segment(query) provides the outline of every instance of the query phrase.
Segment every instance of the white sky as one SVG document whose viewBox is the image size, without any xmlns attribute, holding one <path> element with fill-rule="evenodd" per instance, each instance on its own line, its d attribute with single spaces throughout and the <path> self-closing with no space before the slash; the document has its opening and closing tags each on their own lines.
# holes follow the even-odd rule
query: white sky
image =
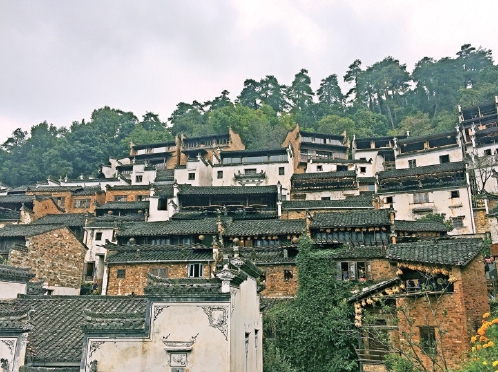
<svg viewBox="0 0 498 372">
<path fill-rule="evenodd" d="M 289 85 L 298 71 L 304 67 L 309 71 L 314 89 L 318 87 L 321 80 L 335 72 L 341 80 L 348 67 L 355 59 L 360 59 L 366 67 L 390 55 L 406 64 L 410 72 L 416 62 L 426 56 L 436 58 L 453 57 L 463 43 L 498 51 L 498 0 L 286 0 L 84 0 L 0 0 L 0 143 L 4 142 L 17 127 L 25 130 L 45 120 L 57 126 L 68 126 L 75 120 L 88 119 L 93 110 L 107 105 L 125 111 L 131 111 L 140 117 L 148 110 L 157 114 L 165 122 L 179 102 L 206 101 L 218 96 L 224 89 L 229 90 L 232 101 L 239 94 L 247 77 L 258 80 L 267 75 L 275 75 L 281 84 Z"/>
</svg>

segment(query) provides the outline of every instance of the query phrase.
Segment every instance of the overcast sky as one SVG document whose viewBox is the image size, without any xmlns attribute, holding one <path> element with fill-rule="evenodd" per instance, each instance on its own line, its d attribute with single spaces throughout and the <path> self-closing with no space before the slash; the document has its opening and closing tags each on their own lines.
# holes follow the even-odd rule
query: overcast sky
<svg viewBox="0 0 498 372">
<path fill-rule="evenodd" d="M 425 56 L 437 58 L 452 56 L 466 43 L 498 51 L 498 1 L 438 0 L 240 0 L 135 0 L 43 0 L 0 0 L 0 144 L 18 127 L 29 131 L 30 127 L 44 121 L 67 128 L 74 120 L 88 119 L 93 110 L 107 105 L 125 111 L 131 111 L 140 117 L 148 111 L 157 113 L 164 122 L 179 102 L 208 101 L 227 89 L 233 101 L 239 93 L 246 78 L 260 79 L 267 75 L 275 75 L 281 84 L 290 84 L 295 74 L 304 67 L 309 71 L 314 89 L 318 87 L 321 79 L 335 73 L 342 79 L 350 63 L 359 58 L 365 67 L 391 55 L 412 70 L 415 63 Z"/>
</svg>

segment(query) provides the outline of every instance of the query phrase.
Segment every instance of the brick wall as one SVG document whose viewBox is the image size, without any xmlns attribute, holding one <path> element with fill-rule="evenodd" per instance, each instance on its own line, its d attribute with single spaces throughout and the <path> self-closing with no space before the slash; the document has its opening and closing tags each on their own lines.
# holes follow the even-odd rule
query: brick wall
<svg viewBox="0 0 498 372">
<path fill-rule="evenodd" d="M 115 196 L 127 195 L 127 201 L 137 201 L 137 197 L 140 196 L 150 196 L 150 192 L 149 187 L 148 185 L 145 185 L 143 190 L 136 190 L 138 189 L 130 190 L 119 190 L 107 189 L 105 197 L 105 202 L 115 201 Z"/>
<path fill-rule="evenodd" d="M 49 198 L 48 198 L 41 200 L 35 199 L 33 203 L 33 207 L 34 217 L 36 219 L 40 218 L 49 214 L 63 214 L 63 213 L 58 207 L 55 203 L 53 199 Z"/>
<path fill-rule="evenodd" d="M 476 233 L 481 234 L 485 233 L 490 231 L 490 226 L 488 218 L 486 215 L 486 210 L 484 209 L 480 209 L 478 210 L 474 209 L 474 218 L 476 230 Z"/>
<path fill-rule="evenodd" d="M 9 256 L 9 261 L 13 266 L 20 267 L 31 267 L 33 272 L 36 276 L 33 280 L 45 279 L 49 286 L 58 286 L 79 289 L 81 282 L 86 249 L 67 228 L 62 228 L 28 238 L 27 239 L 28 246 L 27 250 L 12 250 Z"/>
<path fill-rule="evenodd" d="M 408 317 L 413 319 L 413 326 L 410 327 L 404 315 L 399 312 L 399 334 L 405 332 L 412 335 L 412 342 L 420 342 L 420 326 L 435 326 L 436 339 L 442 331 L 442 341 L 438 342 L 439 354 L 444 356 L 449 368 L 454 368 L 461 364 L 470 346 L 470 337 L 475 334 L 475 329 L 479 327 L 483 312 L 489 311 L 489 306 L 483 267 L 482 258 L 476 258 L 463 269 L 456 267 L 452 268 L 451 272 L 458 280 L 454 284 L 454 293 L 417 297 L 404 297 L 397 300 L 397 307 L 406 306 Z M 431 363 L 428 357 L 420 355 L 427 369 L 431 369 Z"/>
<path fill-rule="evenodd" d="M 239 134 L 235 132 L 230 128 L 229 129 L 229 136 L 230 140 L 229 147 L 228 149 L 224 149 L 224 151 L 244 150 L 245 146 Z"/>
<path fill-rule="evenodd" d="M 266 280 L 265 282 L 266 288 L 261 292 L 262 296 L 269 297 L 280 297 L 295 296 L 297 292 L 298 282 L 297 283 L 298 278 L 297 267 L 293 265 L 275 265 L 271 266 L 258 266 L 266 275 Z M 284 276 L 284 270 L 288 270 L 292 272 L 292 279 L 286 280 Z"/>
<path fill-rule="evenodd" d="M 384 280 L 391 279 L 396 276 L 397 267 L 396 265 L 392 265 L 385 259 L 373 259 L 375 260 L 370 260 L 371 264 L 371 273 L 370 273 L 372 280 L 376 281 L 380 281 Z"/>
<path fill-rule="evenodd" d="M 107 295 L 129 295 L 133 293 L 137 295 L 142 295 L 147 284 L 147 274 L 153 269 L 160 269 L 167 268 L 168 274 L 168 278 L 188 278 L 188 263 L 137 263 L 135 264 L 130 264 L 108 265 L 108 276 Z M 211 276 L 212 269 L 210 265 L 205 263 L 203 269 L 203 278 L 210 278 Z M 125 278 L 118 278 L 117 275 L 119 269 L 125 269 Z"/>
</svg>

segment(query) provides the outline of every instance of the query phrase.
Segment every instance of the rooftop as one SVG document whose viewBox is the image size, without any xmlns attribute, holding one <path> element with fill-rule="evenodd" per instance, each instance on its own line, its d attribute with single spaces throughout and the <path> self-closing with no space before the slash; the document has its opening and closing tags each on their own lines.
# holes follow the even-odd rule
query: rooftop
<svg viewBox="0 0 498 372">
<path fill-rule="evenodd" d="M 482 251 L 484 243 L 480 238 L 461 238 L 459 239 L 451 239 L 428 242 L 419 242 L 401 243 L 389 246 L 386 253 L 386 258 L 400 262 L 413 262 L 454 266 L 465 266 Z"/>
<path fill-rule="evenodd" d="M 395 220 L 395 230 L 398 231 L 423 232 L 445 232 L 449 231 L 448 227 L 444 223 L 437 221 L 415 221 L 399 220 Z"/>
<path fill-rule="evenodd" d="M 266 194 L 277 194 L 277 186 L 207 186 L 205 187 L 201 186 L 181 185 L 179 195 L 243 195 Z"/>
<path fill-rule="evenodd" d="M 217 223 L 217 218 L 207 218 L 199 220 L 173 220 L 162 222 L 140 222 L 123 224 L 117 234 L 118 237 L 152 236 L 181 235 L 204 234 L 214 234 L 218 232 Z"/>
<path fill-rule="evenodd" d="M 297 234 L 301 234 L 306 228 L 306 220 L 293 220 L 271 219 L 267 219 L 265 220 L 241 220 L 232 222 L 225 230 L 224 235 L 229 236 L 237 236 L 274 235 Z"/>
<path fill-rule="evenodd" d="M 314 229 L 320 228 L 351 227 L 364 227 L 386 226 L 390 225 L 390 209 L 382 209 L 380 210 L 353 210 L 348 213 L 315 213 L 310 227 Z"/>
<path fill-rule="evenodd" d="M 111 201 L 101 205 L 97 206 L 96 209 L 99 210 L 142 210 L 149 209 L 149 203 L 148 201 L 138 202 L 132 201 L 134 202 L 120 201 Z"/>
<path fill-rule="evenodd" d="M 50 214 L 40 218 L 34 221 L 33 224 L 44 225 L 51 225 L 53 224 L 67 226 L 84 226 L 86 218 L 87 218 L 87 214 L 83 213 L 69 213 L 65 214 Z M 89 214 L 88 216 L 92 217 L 93 215 Z"/>
<path fill-rule="evenodd" d="M 397 169 L 378 172 L 378 176 L 379 180 L 404 177 L 414 176 L 434 173 L 437 174 L 443 172 L 449 172 L 464 171 L 466 170 L 466 166 L 464 162 L 451 162 L 447 163 L 403 169 Z"/>
<path fill-rule="evenodd" d="M 352 197 L 347 197 L 346 199 L 338 200 L 304 200 L 282 201 L 282 210 L 307 209 L 356 209 L 354 208 L 363 209 L 373 209 L 372 200 L 371 196 L 356 196 Z"/>
<path fill-rule="evenodd" d="M 23 237 L 28 237 L 37 235 L 65 227 L 62 225 L 54 225 L 56 224 L 48 225 L 26 224 L 20 224 L 18 225 L 8 225 L 0 229 L 0 238 Z"/>
<path fill-rule="evenodd" d="M 106 259 L 107 263 L 111 264 L 124 263 L 149 262 L 187 262 L 191 261 L 200 262 L 213 261 L 213 256 L 212 249 L 203 245 L 195 244 L 197 245 L 136 245 L 116 246 L 117 252 L 109 254 Z M 109 245 L 106 246 L 111 252 L 114 248 Z"/>
</svg>

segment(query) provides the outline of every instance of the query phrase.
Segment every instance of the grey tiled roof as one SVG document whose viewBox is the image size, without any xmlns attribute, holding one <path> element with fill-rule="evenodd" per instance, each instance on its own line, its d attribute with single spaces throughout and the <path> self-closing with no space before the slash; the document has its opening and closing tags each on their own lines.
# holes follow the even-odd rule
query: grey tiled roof
<svg viewBox="0 0 498 372">
<path fill-rule="evenodd" d="M 21 212 L 17 210 L 13 210 L 6 208 L 1 208 L 0 206 L 0 220 L 3 221 L 19 221 L 21 216 Z"/>
<path fill-rule="evenodd" d="M 146 298 L 118 296 L 114 297 L 100 296 L 22 296 L 12 301 L 1 301 L 0 305 L 1 309 L 13 309 L 22 310 L 27 312 L 32 309 L 30 322 L 33 326 L 33 331 L 28 333 L 28 344 L 26 359 L 30 362 L 46 363 L 55 362 L 61 363 L 66 362 L 80 362 L 82 357 L 83 339 L 83 332 L 81 328 L 85 321 L 85 309 L 98 312 L 141 313 L 145 319 Z"/>
<path fill-rule="evenodd" d="M 392 286 L 400 281 L 401 280 L 397 277 L 390 279 L 380 282 L 368 287 L 363 288 L 360 292 L 348 299 L 348 302 L 350 302 L 358 300 L 362 298 L 385 288 Z"/>
<path fill-rule="evenodd" d="M 41 234 L 64 227 L 65 226 L 59 225 L 48 225 L 26 224 L 21 224 L 17 225 L 8 225 L 3 228 L 0 228 L 0 237 L 27 237 Z"/>
<path fill-rule="evenodd" d="M 123 224 L 116 236 L 123 237 L 148 236 L 182 235 L 203 234 L 212 234 L 217 233 L 217 218 L 204 218 L 206 219 L 187 221 L 189 220 L 173 220 L 162 222 L 138 222 L 131 224 Z"/>
<path fill-rule="evenodd" d="M 53 214 L 47 215 L 36 220 L 32 223 L 39 225 L 42 224 L 54 224 L 68 226 L 85 226 L 86 213 L 69 213 L 67 214 Z M 91 218 L 92 216 L 90 213 L 89 217 Z"/>
<path fill-rule="evenodd" d="M 399 220 L 395 220 L 395 231 L 402 231 L 425 232 L 446 232 L 449 230 L 447 226 L 440 222 L 436 221 L 415 221 Z"/>
<path fill-rule="evenodd" d="M 174 180 L 174 170 L 172 169 L 168 169 L 164 170 L 158 170 L 156 171 L 156 175 L 155 182 L 159 182 L 170 181 Z"/>
<path fill-rule="evenodd" d="M 445 132 L 426 135 L 425 136 L 407 137 L 402 139 L 398 139 L 398 144 L 412 143 L 424 141 L 432 139 L 436 139 L 444 137 L 456 137 L 457 135 L 456 129 L 455 130 Z M 455 145 L 456 143 L 456 138 L 455 140 Z"/>
<path fill-rule="evenodd" d="M 166 262 L 209 261 L 213 261 L 213 256 L 212 249 L 203 245 L 137 245 L 135 246 L 118 246 L 119 252 L 109 254 L 106 260 L 108 264 L 143 262 Z"/>
<path fill-rule="evenodd" d="M 226 228 L 224 235 L 228 236 L 253 235 L 272 235 L 295 234 L 301 234 L 306 227 L 306 223 L 305 220 L 284 220 L 281 219 L 277 220 L 245 220 L 235 221 Z"/>
<path fill-rule="evenodd" d="M 116 191 L 117 189 L 118 191 L 125 190 L 140 190 L 149 191 L 150 189 L 150 185 L 148 184 L 144 185 L 112 185 L 114 186 L 108 185 L 106 187 L 107 189 L 112 191 L 112 190 Z"/>
<path fill-rule="evenodd" d="M 214 297 L 218 299 L 224 299 L 228 300 L 231 296 L 229 294 L 221 292 L 221 280 L 216 278 L 210 279 L 188 278 L 172 279 L 155 277 L 149 274 L 149 282 L 147 286 L 144 290 L 145 294 L 152 296 L 156 295 L 161 296 L 169 295 L 168 296 L 195 298 L 196 297 Z"/>
<path fill-rule="evenodd" d="M 308 173 L 294 174 L 292 175 L 291 180 L 299 180 L 320 179 L 331 179 L 351 177 L 356 177 L 356 172 L 354 171 L 339 171 L 337 172 L 318 172 Z"/>
<path fill-rule="evenodd" d="M 247 259 L 258 265 L 281 264 L 295 264 L 295 254 L 291 254 L 286 257 L 284 255 L 284 250 L 282 246 L 278 248 L 242 248 L 238 251 L 241 258 Z M 296 246 L 291 246 L 292 250 L 296 251 Z"/>
<path fill-rule="evenodd" d="M 385 258 L 386 253 L 386 249 L 379 247 L 357 247 L 351 248 L 342 246 L 344 247 L 336 249 L 331 249 L 317 250 L 313 252 L 314 257 L 318 258 L 329 259 L 364 259 Z"/>
<path fill-rule="evenodd" d="M 9 281 L 23 282 L 27 282 L 36 276 L 32 273 L 31 268 L 21 268 L 8 265 L 0 265 L 0 279 L 3 279 Z"/>
<path fill-rule="evenodd" d="M 306 200 L 282 201 L 282 210 L 303 209 L 353 209 L 357 208 L 364 209 L 373 209 L 372 200 L 371 196 L 360 196 L 356 197 L 349 197 L 345 199 L 341 200 Z"/>
<path fill-rule="evenodd" d="M 164 197 L 171 198 L 174 196 L 174 190 L 173 185 L 156 185 L 155 188 L 155 195 L 160 197 Z"/>
<path fill-rule="evenodd" d="M 361 210 L 354 210 L 347 213 L 315 213 L 315 214 L 311 223 L 311 228 L 346 227 L 359 227 L 363 226 L 367 227 L 384 226 L 390 225 L 390 210 L 386 209 L 379 210 L 369 210 L 365 211 Z"/>
<path fill-rule="evenodd" d="M 482 239 L 474 238 L 462 238 L 460 239 L 452 239 L 427 242 L 419 242 L 401 243 L 389 246 L 386 253 L 386 258 L 397 261 L 406 262 L 414 262 L 455 266 L 465 266 L 483 250 L 483 243 Z"/>
<path fill-rule="evenodd" d="M 33 195 L 3 195 L 5 196 L 0 196 L 0 204 L 25 203 L 32 203 L 35 198 Z"/>
<path fill-rule="evenodd" d="M 403 169 L 397 169 L 379 172 L 378 175 L 379 180 L 393 178 L 412 176 L 435 173 L 460 171 L 464 171 L 466 168 L 464 162 L 453 162 L 447 163 L 425 166 Z"/>
<path fill-rule="evenodd" d="M 243 212 L 237 211 L 233 212 L 229 211 L 228 210 L 227 215 L 235 220 L 246 220 L 277 219 L 277 211 L 249 211 Z M 184 220 L 201 219 L 205 218 L 209 216 L 216 216 L 216 212 L 208 211 L 181 211 L 174 214 L 171 218 L 174 220 Z"/>
<path fill-rule="evenodd" d="M 243 195 L 266 194 L 277 194 L 277 186 L 215 186 L 199 187 L 187 185 L 181 185 L 179 194 L 183 196 L 188 195 Z"/>
<path fill-rule="evenodd" d="M 124 210 L 140 210 L 149 209 L 149 202 L 147 201 L 129 201 L 131 202 L 125 201 L 111 201 L 96 207 L 96 209 L 101 210 L 115 210 L 119 209 Z"/>
<path fill-rule="evenodd" d="M 87 227 L 111 227 L 118 226 L 123 223 L 135 222 L 144 221 L 146 215 L 142 214 L 136 214 L 121 216 L 114 215 L 110 215 L 106 214 L 106 215 L 93 218 L 88 221 Z"/>
</svg>

